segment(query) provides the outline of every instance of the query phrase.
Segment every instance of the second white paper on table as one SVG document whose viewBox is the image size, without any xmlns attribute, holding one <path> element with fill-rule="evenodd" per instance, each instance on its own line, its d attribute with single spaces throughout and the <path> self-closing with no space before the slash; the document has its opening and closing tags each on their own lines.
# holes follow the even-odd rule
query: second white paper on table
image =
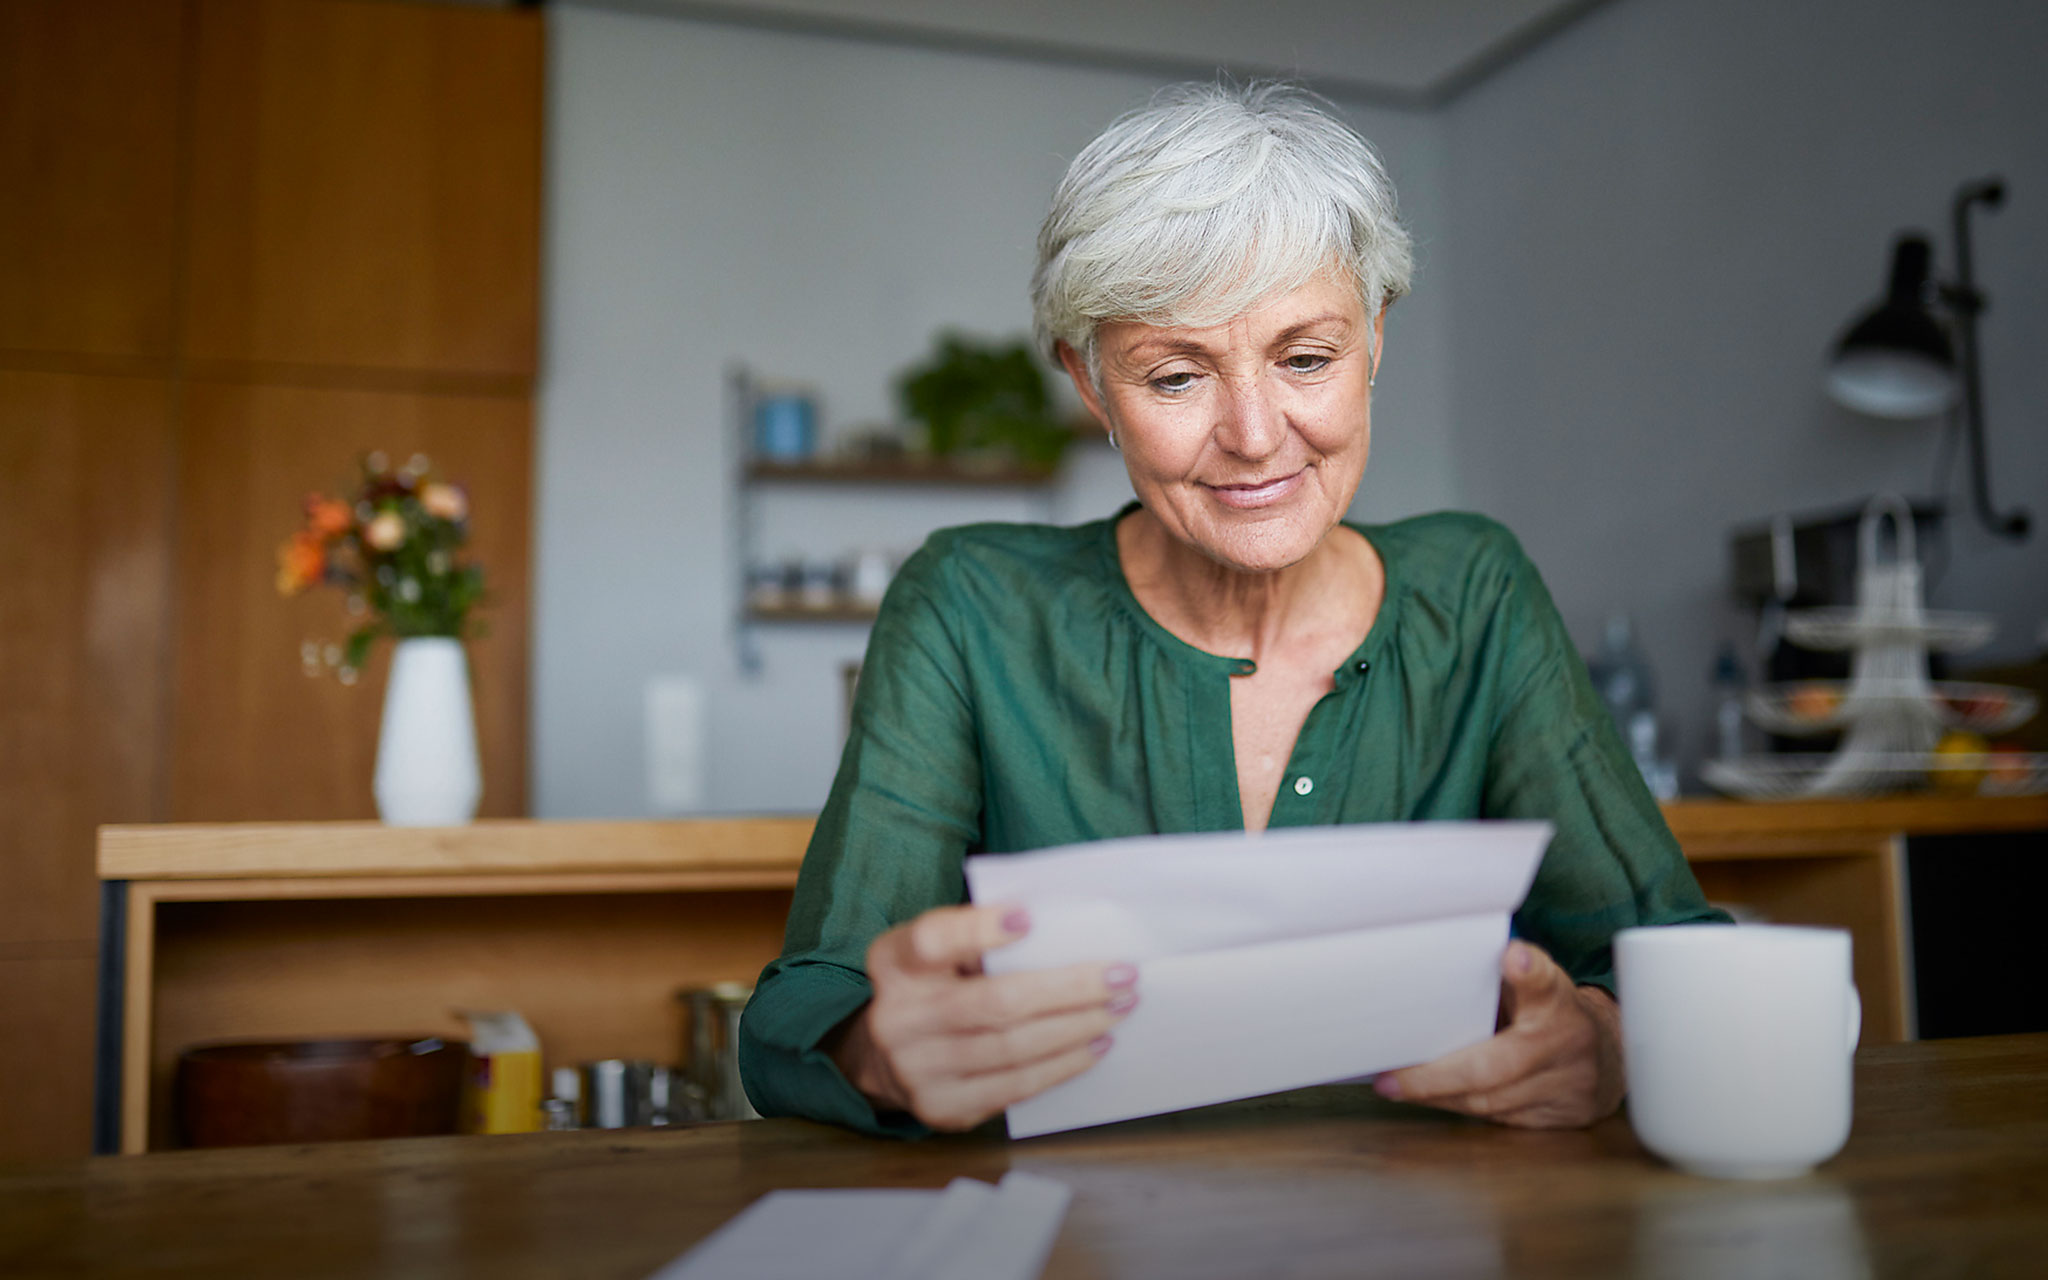
<svg viewBox="0 0 2048 1280">
<path fill-rule="evenodd" d="M 1139 1007 L 1115 1029 L 1111 1051 L 1088 1072 L 1008 1110 L 1011 1136 L 1026 1137 L 1275 1092 L 1413 1065 L 1487 1038 L 1495 1028 L 1501 958 L 1511 913 L 1525 897 L 1553 828 L 1547 821 L 1394 824 L 1135 837 L 1020 854 L 971 856 L 965 871 L 974 902 L 1023 904 L 1031 912 L 1031 933 L 983 959 L 991 975 L 1119 960 L 1140 966 Z"/>
<path fill-rule="evenodd" d="M 1057 1181 L 1013 1169 L 996 1186 L 956 1177 L 943 1191 L 896 1189 L 783 1189 L 765 1194 L 680 1258 L 655 1273 L 648 1280 L 906 1280 L 1035 1280 L 1042 1272 L 1073 1193 Z"/>
</svg>

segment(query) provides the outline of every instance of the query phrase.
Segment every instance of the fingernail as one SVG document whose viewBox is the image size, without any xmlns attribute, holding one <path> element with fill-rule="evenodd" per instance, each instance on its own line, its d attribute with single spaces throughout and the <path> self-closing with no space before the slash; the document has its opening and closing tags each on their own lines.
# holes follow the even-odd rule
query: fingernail
<svg viewBox="0 0 2048 1280">
<path fill-rule="evenodd" d="M 1391 1073 L 1384 1073 L 1375 1078 L 1372 1086 L 1378 1094 L 1384 1098 L 1395 1100 L 1399 1099 L 1402 1093 L 1400 1085 L 1396 1077 Z"/>
<path fill-rule="evenodd" d="M 1103 978 L 1106 985 L 1113 988 L 1127 988 L 1135 985 L 1139 975 L 1136 967 L 1128 964 L 1116 964 L 1104 970 Z"/>
<path fill-rule="evenodd" d="M 1000 923 L 1005 932 L 1015 935 L 1021 935 L 1027 933 L 1030 927 L 1030 916 L 1028 910 L 1020 907 L 1009 910 L 1001 918 Z"/>
<path fill-rule="evenodd" d="M 1106 1004 L 1107 1010 L 1113 1013 L 1122 1014 L 1127 1012 L 1136 1007 L 1139 1001 L 1139 996 L 1135 991 L 1125 990 L 1113 996 Z"/>
<path fill-rule="evenodd" d="M 1534 962 L 1534 957 L 1530 948 L 1525 945 L 1517 945 L 1513 961 L 1516 972 L 1526 974 L 1532 970 Z"/>
<path fill-rule="evenodd" d="M 1114 1043 L 1110 1035 L 1103 1035 L 1090 1042 L 1089 1049 L 1095 1056 L 1100 1057 L 1106 1054 Z"/>
</svg>

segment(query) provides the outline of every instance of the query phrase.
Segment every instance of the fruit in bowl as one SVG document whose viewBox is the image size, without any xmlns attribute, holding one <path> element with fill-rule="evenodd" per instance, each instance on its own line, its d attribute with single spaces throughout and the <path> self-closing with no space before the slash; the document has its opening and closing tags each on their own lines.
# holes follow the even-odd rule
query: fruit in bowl
<svg viewBox="0 0 2048 1280">
<path fill-rule="evenodd" d="M 2033 775 L 2032 763 L 2027 753 L 2015 746 L 2001 744 L 1994 747 L 1988 759 L 1987 780 L 1992 787 L 2002 790 L 2017 791 L 2027 786 Z"/>
<path fill-rule="evenodd" d="M 1837 686 L 1822 682 L 1810 682 L 1794 686 L 1786 696 L 1784 704 L 1786 711 L 1795 718 L 1807 721 L 1820 721 L 1834 714 L 1841 707 L 1842 695 Z"/>
<path fill-rule="evenodd" d="M 1937 790 L 1958 794 L 1975 794 L 1988 774 L 1985 759 L 1990 745 L 1981 735 L 1961 730 L 1952 730 L 1943 734 L 1934 750 L 1936 761 L 1931 773 L 1931 781 Z"/>
<path fill-rule="evenodd" d="M 1967 696 L 1952 697 L 1946 700 L 1953 713 L 1971 722 L 1981 722 L 2004 716 L 2010 704 L 2004 695 L 1996 693 L 1984 693 Z"/>
</svg>

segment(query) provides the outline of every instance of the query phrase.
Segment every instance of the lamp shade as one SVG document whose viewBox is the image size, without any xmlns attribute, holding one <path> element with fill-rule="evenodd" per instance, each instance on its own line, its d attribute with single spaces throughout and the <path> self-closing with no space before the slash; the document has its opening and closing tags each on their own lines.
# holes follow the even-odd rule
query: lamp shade
<svg viewBox="0 0 2048 1280">
<path fill-rule="evenodd" d="M 1888 418 L 1917 418 L 1941 412 L 1954 402 L 1957 392 L 1954 354 L 1947 335 L 1926 304 L 1931 252 L 1926 238 L 1907 234 L 1895 246 L 1889 292 L 1884 302 L 1853 323 L 1838 342 L 1827 373 L 1827 388 L 1834 399 L 1855 411 Z"/>
</svg>

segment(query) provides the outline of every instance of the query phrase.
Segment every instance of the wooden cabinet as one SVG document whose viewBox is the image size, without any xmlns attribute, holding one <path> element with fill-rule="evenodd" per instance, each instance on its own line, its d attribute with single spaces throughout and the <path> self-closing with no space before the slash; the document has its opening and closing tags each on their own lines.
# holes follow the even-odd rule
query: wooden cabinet
<svg viewBox="0 0 2048 1280">
<path fill-rule="evenodd" d="M 1709 900 L 1749 909 L 1770 922 L 1846 928 L 1852 935 L 1855 979 L 1864 1004 L 1863 1042 L 1869 1044 L 1917 1038 L 1905 855 L 1908 836 L 2048 831 L 2048 796 L 1948 798 L 1924 795 L 1773 802 L 1685 800 L 1664 805 L 1665 815 Z"/>
<path fill-rule="evenodd" d="M 279 600 L 272 587 L 275 548 L 297 526 L 302 495 L 347 484 L 363 451 L 426 452 L 448 477 L 468 484 L 491 597 L 473 659 L 488 814 L 524 810 L 530 407 L 538 311 L 543 24 L 537 11 L 371 0 L 0 0 L 0 547 L 9 575 L 0 610 L 0 990 L 0 1075 L 40 1102 L 0 1129 L 0 1159 L 82 1153 L 87 1148 L 90 978 L 98 939 L 91 832 L 98 823 L 365 815 L 384 658 L 351 690 L 301 675 L 300 644 L 346 631 L 339 599 Z"/>
<path fill-rule="evenodd" d="M 186 5 L 171 0 L 0 0 L 0 251 L 0 350 L 89 357 L 166 357 L 171 354 L 175 308 L 177 197 Z"/>
<path fill-rule="evenodd" d="M 530 378 L 535 362 L 538 298 L 543 29 L 538 14 L 343 0 L 201 0 L 198 11 L 185 325 L 187 352 L 195 360 Z"/>
<path fill-rule="evenodd" d="M 99 1077 L 107 1146 L 133 1152 L 173 1144 L 170 1090 L 177 1054 L 193 1044 L 220 1038 L 463 1032 L 457 1008 L 518 1008 L 535 1028 L 550 1067 L 612 1056 L 675 1062 L 682 1055 L 684 1019 L 675 996 L 684 987 L 731 979 L 750 982 L 779 950 L 792 887 L 813 823 L 804 817 L 633 822 L 483 822 L 459 828 L 393 828 L 367 823 L 107 828 L 100 837 L 100 867 L 120 929 L 108 939 L 106 995 L 116 1034 L 103 1048 Z"/>
<path fill-rule="evenodd" d="M 0 0 L 0 906 L 0 1078 L 32 1103 L 0 1123 L 0 1160 L 82 1153 L 90 1137 L 89 1091 L 79 1088 L 91 1055 L 97 900 L 90 853 L 95 824 L 158 817 L 169 463 L 175 438 L 170 358 L 175 321 L 177 180 L 186 6 L 161 0 Z"/>
<path fill-rule="evenodd" d="M 169 497 L 162 482 L 171 449 L 171 389 L 163 379 L 0 369 L 0 667 L 0 1078 L 35 1105 L 17 1108 L 0 1129 L 0 1159 L 83 1152 L 89 1136 L 88 1093 L 79 1086 L 89 1060 L 98 892 L 91 857 L 96 824 L 147 820 L 158 812 L 164 607 L 169 569 L 162 538 Z"/>
<path fill-rule="evenodd" d="M 155 753 L 161 730 L 162 619 L 170 569 L 161 538 L 169 500 L 162 482 L 172 447 L 169 386 L 163 380 L 0 370 L 0 563 L 6 566 L 0 596 L 0 698 L 6 729 L 0 733 L 0 928 L 0 944 L 91 940 L 94 932 L 97 894 L 90 852 L 96 824 L 149 817 L 162 779 Z"/>
</svg>

